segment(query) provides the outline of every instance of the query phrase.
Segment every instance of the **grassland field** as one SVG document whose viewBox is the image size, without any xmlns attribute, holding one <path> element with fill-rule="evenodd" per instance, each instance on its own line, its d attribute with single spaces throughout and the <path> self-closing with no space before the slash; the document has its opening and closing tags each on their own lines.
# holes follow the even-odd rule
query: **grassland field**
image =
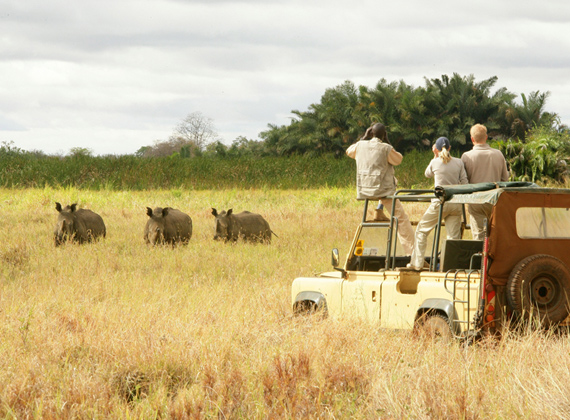
<svg viewBox="0 0 570 420">
<path fill-rule="evenodd" d="M 1 226 L 0 233 L 0 418 L 11 419 L 97 419 L 214 418 L 229 419 L 304 418 L 407 419 L 570 419 L 570 339 L 533 333 L 487 341 L 468 347 L 421 341 L 407 332 L 387 331 L 355 319 L 335 320 L 292 316 L 290 286 L 294 278 L 330 270 L 330 249 L 338 247 L 344 257 L 362 213 L 352 187 L 293 190 L 264 189 L 113 191 L 46 188 L 36 189 L 0 189 Z M 270 245 L 213 242 L 214 224 L 211 208 L 255 211 L 265 216 L 277 236 Z M 94 244 L 54 246 L 55 201 L 94 210 L 106 220 L 107 238 Z M 192 217 L 195 232 L 187 247 L 147 246 L 143 240 L 146 207 L 169 206 L 185 211 Z M 407 207 L 412 219 L 418 220 L 424 207 Z"/>
</svg>

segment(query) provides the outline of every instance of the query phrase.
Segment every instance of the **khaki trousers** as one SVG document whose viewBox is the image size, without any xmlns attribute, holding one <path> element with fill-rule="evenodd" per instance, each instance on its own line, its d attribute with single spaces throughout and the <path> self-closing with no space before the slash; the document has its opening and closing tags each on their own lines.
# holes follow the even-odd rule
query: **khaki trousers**
<svg viewBox="0 0 570 420">
<path fill-rule="evenodd" d="M 411 265 L 417 268 L 422 268 L 424 264 L 424 258 L 427 246 L 427 239 L 429 234 L 437 224 L 441 203 L 433 201 L 424 214 L 416 227 L 414 247 L 411 258 Z M 461 239 L 461 228 L 462 204 L 455 204 L 445 203 L 442 216 L 445 221 L 445 227 L 448 239 Z"/>
<path fill-rule="evenodd" d="M 493 205 L 489 204 L 470 204 L 468 207 L 468 211 L 470 215 L 470 221 L 471 231 L 473 239 L 480 240 L 484 240 L 485 236 L 485 219 L 489 220 L 492 210 Z"/>
<path fill-rule="evenodd" d="M 414 238 L 414 231 L 408 216 L 405 211 L 400 201 L 396 200 L 394 212 L 393 216 L 398 219 L 398 238 L 403 248 L 406 255 L 411 255 L 413 250 Z M 380 200 L 386 209 L 390 212 L 392 211 L 392 199 L 381 198 Z"/>
</svg>

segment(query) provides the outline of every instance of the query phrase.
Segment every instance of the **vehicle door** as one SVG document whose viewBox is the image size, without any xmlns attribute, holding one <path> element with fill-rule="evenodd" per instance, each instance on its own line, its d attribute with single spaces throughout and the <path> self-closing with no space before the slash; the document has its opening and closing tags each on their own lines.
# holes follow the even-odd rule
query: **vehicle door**
<svg viewBox="0 0 570 420">
<path fill-rule="evenodd" d="M 387 228 L 378 224 L 363 224 L 357 234 L 347 262 L 347 274 L 342 286 L 342 312 L 344 316 L 363 318 L 373 321 L 380 319 L 381 294 L 380 294 L 382 282 L 384 281 L 385 252 L 387 240 Z"/>
</svg>

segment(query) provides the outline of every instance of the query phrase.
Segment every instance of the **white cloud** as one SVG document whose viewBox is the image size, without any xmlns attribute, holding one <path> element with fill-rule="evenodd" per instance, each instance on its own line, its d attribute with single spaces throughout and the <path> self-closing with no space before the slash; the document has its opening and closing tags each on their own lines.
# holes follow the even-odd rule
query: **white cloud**
<svg viewBox="0 0 570 420">
<path fill-rule="evenodd" d="M 67 2 L 69 1 L 9 0 L 0 13 L 0 137 L 0 141 L 15 141 L 18 147 L 43 150 L 49 153 L 65 152 L 72 147 L 87 147 L 98 153 L 132 153 L 143 146 L 168 137 L 177 123 L 186 115 L 197 110 L 212 118 L 222 137 L 229 143 L 240 134 L 253 139 L 270 124 L 287 124 L 291 109 L 305 110 L 311 103 L 318 102 L 325 89 L 349 80 L 372 87 L 381 78 L 421 85 L 427 79 L 456 72 L 462 75 L 474 74 L 478 81 L 498 75 L 497 87 L 505 87 L 518 94 L 538 90 L 552 92 L 546 109 L 559 113 L 563 121 L 570 124 L 570 58 L 565 52 L 570 50 L 570 5 L 565 1 L 552 1 L 537 10 L 536 2 L 522 1 L 459 3 L 453 1 L 423 2 L 418 0 L 384 3 L 370 0 L 348 3 L 338 0 L 324 2 L 247 0 L 238 1 L 146 0 Z"/>
</svg>

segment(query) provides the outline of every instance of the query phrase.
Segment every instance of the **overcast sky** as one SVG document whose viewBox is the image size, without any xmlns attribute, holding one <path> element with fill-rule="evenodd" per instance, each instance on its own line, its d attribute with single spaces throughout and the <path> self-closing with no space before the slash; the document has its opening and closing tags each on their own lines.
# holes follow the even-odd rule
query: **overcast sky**
<svg viewBox="0 0 570 420">
<path fill-rule="evenodd" d="M 425 78 L 439 78 L 444 74 L 474 75 L 477 82 L 498 75 L 496 88 L 503 87 L 516 94 L 551 91 L 545 110 L 558 113 L 563 123 L 570 124 L 570 4 L 569 0 L 529 1 L 427 1 L 253 0 L 235 1 L 213 0 L 4 0 L 0 8 L 0 142 L 11 142 L 24 150 L 41 150 L 50 154 L 67 154 L 72 147 L 89 148 L 96 154 L 131 154 L 143 147 L 168 138 L 185 115 L 198 111 L 213 120 L 215 128 L 227 145 L 240 135 L 254 140 L 270 124 L 288 124 L 292 109 L 304 111 L 311 103 L 318 103 L 325 90 L 351 79 L 356 85 L 373 86 L 382 78 L 423 87 Z"/>
</svg>

